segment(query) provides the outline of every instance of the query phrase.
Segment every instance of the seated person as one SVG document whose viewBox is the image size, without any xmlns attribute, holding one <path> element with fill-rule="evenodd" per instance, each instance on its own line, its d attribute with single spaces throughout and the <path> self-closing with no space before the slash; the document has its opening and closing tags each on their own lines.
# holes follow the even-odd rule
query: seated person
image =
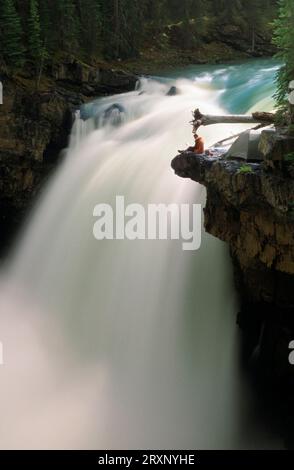
<svg viewBox="0 0 294 470">
<path fill-rule="evenodd" d="M 204 141 L 202 137 L 198 136 L 198 134 L 196 134 L 194 135 L 195 141 L 195 145 L 193 149 L 193 152 L 196 154 L 204 154 Z"/>
<path fill-rule="evenodd" d="M 181 150 L 179 151 L 180 153 L 189 152 L 193 152 L 196 154 L 204 154 L 204 141 L 202 137 L 198 136 L 198 134 L 194 134 L 195 144 L 194 146 L 189 147 L 185 150 Z"/>
<path fill-rule="evenodd" d="M 208 150 L 205 151 L 204 142 L 203 138 L 197 134 L 194 134 L 195 144 L 194 146 L 188 147 L 188 149 L 184 151 L 178 151 L 181 153 L 188 152 L 192 152 L 198 155 L 206 154 L 207 156 L 212 155 L 212 153 Z"/>
</svg>

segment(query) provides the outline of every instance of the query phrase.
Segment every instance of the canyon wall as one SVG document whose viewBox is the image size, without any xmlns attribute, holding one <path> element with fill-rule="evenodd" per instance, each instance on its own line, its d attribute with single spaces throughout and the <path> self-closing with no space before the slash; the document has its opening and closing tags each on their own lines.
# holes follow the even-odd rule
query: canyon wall
<svg viewBox="0 0 294 470">
<path fill-rule="evenodd" d="M 229 244 L 235 272 L 235 281 L 241 304 L 238 321 L 247 338 L 247 352 L 250 357 L 258 348 L 271 375 L 275 367 L 275 374 L 293 375 L 288 362 L 289 342 L 294 339 L 294 194 L 293 163 L 280 163 L 273 168 L 265 163 L 245 163 L 241 161 L 223 159 L 186 152 L 175 157 L 172 162 L 172 167 L 178 176 L 191 179 L 207 187 L 207 202 L 204 210 L 205 228 L 207 232 Z"/>
</svg>

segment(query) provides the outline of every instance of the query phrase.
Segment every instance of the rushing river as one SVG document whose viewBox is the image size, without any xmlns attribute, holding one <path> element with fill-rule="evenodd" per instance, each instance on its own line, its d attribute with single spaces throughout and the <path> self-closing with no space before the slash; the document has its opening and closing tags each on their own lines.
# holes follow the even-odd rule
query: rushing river
<svg viewBox="0 0 294 470">
<path fill-rule="evenodd" d="M 196 449 L 279 448 L 282 444 L 274 433 L 264 427 L 255 407 L 253 395 L 240 370 L 238 348 L 239 333 L 235 323 L 238 306 L 235 298 L 231 266 L 227 246 L 203 231 L 201 248 L 197 251 L 183 251 L 180 240 L 95 240 L 93 233 L 93 209 L 98 202 L 114 205 L 116 195 L 124 196 L 126 203 L 138 203 L 146 207 L 148 203 L 205 203 L 205 188 L 191 181 L 173 175 L 170 162 L 178 150 L 192 144 L 190 120 L 192 110 L 198 106 L 203 113 L 248 112 L 252 109 L 270 110 L 273 106 L 274 78 L 278 65 L 272 61 L 260 60 L 241 64 L 191 67 L 174 74 L 142 79 L 136 91 L 95 101 L 81 110 L 82 117 L 97 116 L 86 121 L 76 118 L 69 147 L 62 164 L 45 190 L 2 273 L 0 334 L 4 363 L 0 368 L 0 448 L 157 448 Z M 246 127 L 241 125 L 219 125 L 201 130 L 207 146 Z M 105 110 L 115 103 L 123 110 L 121 125 L 114 126 L 105 118 Z M 177 96 L 165 96 L 171 86 L 177 86 Z"/>
</svg>

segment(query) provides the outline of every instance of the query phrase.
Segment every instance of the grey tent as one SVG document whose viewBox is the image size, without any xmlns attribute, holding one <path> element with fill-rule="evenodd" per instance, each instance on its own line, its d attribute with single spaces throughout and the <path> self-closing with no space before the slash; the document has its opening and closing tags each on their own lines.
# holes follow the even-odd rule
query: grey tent
<svg viewBox="0 0 294 470">
<path fill-rule="evenodd" d="M 232 145 L 226 154 L 226 158 L 235 158 L 254 161 L 263 159 L 262 155 L 260 152 L 258 147 L 261 134 L 259 130 L 247 130 L 242 133 Z"/>
</svg>

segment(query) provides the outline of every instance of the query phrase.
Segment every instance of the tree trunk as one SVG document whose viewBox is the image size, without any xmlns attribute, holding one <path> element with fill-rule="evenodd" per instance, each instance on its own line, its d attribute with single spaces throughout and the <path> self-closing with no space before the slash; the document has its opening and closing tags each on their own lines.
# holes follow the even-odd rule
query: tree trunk
<svg viewBox="0 0 294 470">
<path fill-rule="evenodd" d="M 201 125 L 205 126 L 214 124 L 225 123 L 223 124 L 232 123 L 243 123 L 247 124 L 256 123 L 260 123 L 273 124 L 275 121 L 275 114 L 271 113 L 263 112 L 256 112 L 249 115 L 203 115 L 198 109 L 194 111 L 193 116 L 194 116 L 193 125 L 195 132 Z"/>
<path fill-rule="evenodd" d="M 255 28 L 253 25 L 252 32 L 252 52 L 255 52 Z"/>
<path fill-rule="evenodd" d="M 120 9 L 119 0 L 114 0 L 114 27 L 115 43 L 115 47 L 114 45 L 115 50 L 114 54 L 116 59 L 119 58 L 120 40 L 120 28 L 119 11 Z"/>
</svg>

